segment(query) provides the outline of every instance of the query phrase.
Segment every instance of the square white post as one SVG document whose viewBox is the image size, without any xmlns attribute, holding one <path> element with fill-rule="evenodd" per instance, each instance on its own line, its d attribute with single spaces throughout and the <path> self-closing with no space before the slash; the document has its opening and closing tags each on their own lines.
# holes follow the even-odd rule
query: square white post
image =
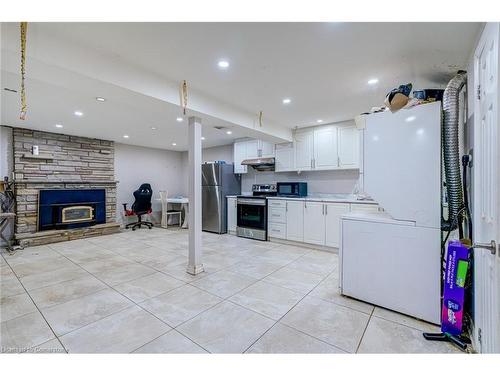
<svg viewBox="0 0 500 375">
<path fill-rule="evenodd" d="M 189 205 L 189 248 L 187 272 L 190 274 L 195 275 L 204 271 L 202 260 L 202 212 L 201 189 L 201 172 L 202 154 L 201 137 L 202 133 L 201 124 L 201 119 L 193 116 L 189 117 L 188 130 L 188 157 L 189 161 L 188 165 Z"/>
</svg>

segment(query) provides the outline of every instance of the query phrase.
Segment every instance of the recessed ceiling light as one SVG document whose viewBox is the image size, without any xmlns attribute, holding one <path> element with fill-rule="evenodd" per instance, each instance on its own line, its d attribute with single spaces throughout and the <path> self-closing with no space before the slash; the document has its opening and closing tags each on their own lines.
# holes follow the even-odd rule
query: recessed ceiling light
<svg viewBox="0 0 500 375">
<path fill-rule="evenodd" d="M 129 138 L 129 135 L 125 134 L 124 136 L 123 134 L 123 138 Z"/>
<path fill-rule="evenodd" d="M 229 66 L 229 62 L 225 60 L 220 60 L 218 63 L 218 67 L 222 69 L 227 69 Z"/>
<path fill-rule="evenodd" d="M 100 102 L 104 102 L 107 100 L 105 98 L 101 97 L 96 97 L 96 100 Z"/>
<path fill-rule="evenodd" d="M 233 131 L 229 130 L 225 132 L 227 133 L 226 134 L 230 135 L 233 133 L 231 132 Z"/>
<path fill-rule="evenodd" d="M 178 122 L 182 122 L 183 120 L 183 118 L 181 117 L 177 117 L 176 120 Z"/>
<path fill-rule="evenodd" d="M 58 128 L 63 128 L 63 125 L 61 124 L 55 124 L 55 127 Z"/>
<path fill-rule="evenodd" d="M 79 111 L 75 111 L 74 114 L 76 116 L 81 117 L 83 116 L 83 112 Z"/>
<path fill-rule="evenodd" d="M 369 82 L 366 82 L 370 85 L 374 85 L 378 83 L 380 81 L 376 78 L 373 78 L 367 81 Z"/>
<path fill-rule="evenodd" d="M 177 144 L 176 143 L 172 143 L 172 146 L 176 146 Z"/>
<path fill-rule="evenodd" d="M 415 120 L 416 118 L 416 116 L 410 116 L 406 118 L 405 121 L 407 122 L 411 122 Z"/>
<path fill-rule="evenodd" d="M 282 101 L 283 104 L 289 104 L 291 103 L 291 99 L 289 98 L 284 98 Z"/>
<path fill-rule="evenodd" d="M 321 123 L 324 121 L 321 119 L 316 120 L 317 123 Z"/>
<path fill-rule="evenodd" d="M 201 140 L 205 140 L 205 136 L 204 138 L 202 135 Z"/>
<path fill-rule="evenodd" d="M 151 126 L 151 130 L 157 130 L 157 128 L 153 126 L 152 128 Z"/>
</svg>

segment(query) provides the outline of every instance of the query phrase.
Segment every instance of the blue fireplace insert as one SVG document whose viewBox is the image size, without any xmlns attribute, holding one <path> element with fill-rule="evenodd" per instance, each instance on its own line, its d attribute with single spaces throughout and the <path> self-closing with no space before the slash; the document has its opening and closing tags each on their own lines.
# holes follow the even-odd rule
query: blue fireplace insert
<svg viewBox="0 0 500 375">
<path fill-rule="evenodd" d="M 105 189 L 44 189 L 39 191 L 38 214 L 38 231 L 58 229 L 68 229 L 85 227 L 106 222 L 106 193 Z"/>
</svg>

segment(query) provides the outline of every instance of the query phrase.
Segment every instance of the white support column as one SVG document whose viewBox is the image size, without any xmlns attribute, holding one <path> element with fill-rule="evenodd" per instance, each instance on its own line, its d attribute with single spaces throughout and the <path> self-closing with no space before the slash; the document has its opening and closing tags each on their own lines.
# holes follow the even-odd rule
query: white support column
<svg viewBox="0 0 500 375">
<path fill-rule="evenodd" d="M 201 189 L 201 166 L 202 160 L 201 131 L 201 118 L 194 117 L 189 117 L 188 132 L 188 140 L 189 144 L 188 153 L 189 163 L 188 168 L 189 182 L 188 180 L 189 189 L 189 248 L 187 272 L 190 274 L 195 275 L 204 271 L 202 260 L 202 212 Z"/>
</svg>

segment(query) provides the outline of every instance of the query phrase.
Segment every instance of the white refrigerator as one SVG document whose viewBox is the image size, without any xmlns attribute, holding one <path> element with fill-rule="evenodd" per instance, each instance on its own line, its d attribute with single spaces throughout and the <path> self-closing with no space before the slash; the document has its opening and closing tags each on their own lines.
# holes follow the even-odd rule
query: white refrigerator
<svg viewBox="0 0 500 375">
<path fill-rule="evenodd" d="M 388 111 L 365 116 L 361 127 L 363 147 L 361 177 L 364 192 L 376 200 L 385 212 L 370 214 L 353 213 L 344 215 L 341 220 L 340 261 L 340 282 L 342 294 L 437 324 L 440 322 L 440 249 L 441 233 L 440 229 L 441 205 L 441 102 L 421 105 L 394 113 Z"/>
</svg>

